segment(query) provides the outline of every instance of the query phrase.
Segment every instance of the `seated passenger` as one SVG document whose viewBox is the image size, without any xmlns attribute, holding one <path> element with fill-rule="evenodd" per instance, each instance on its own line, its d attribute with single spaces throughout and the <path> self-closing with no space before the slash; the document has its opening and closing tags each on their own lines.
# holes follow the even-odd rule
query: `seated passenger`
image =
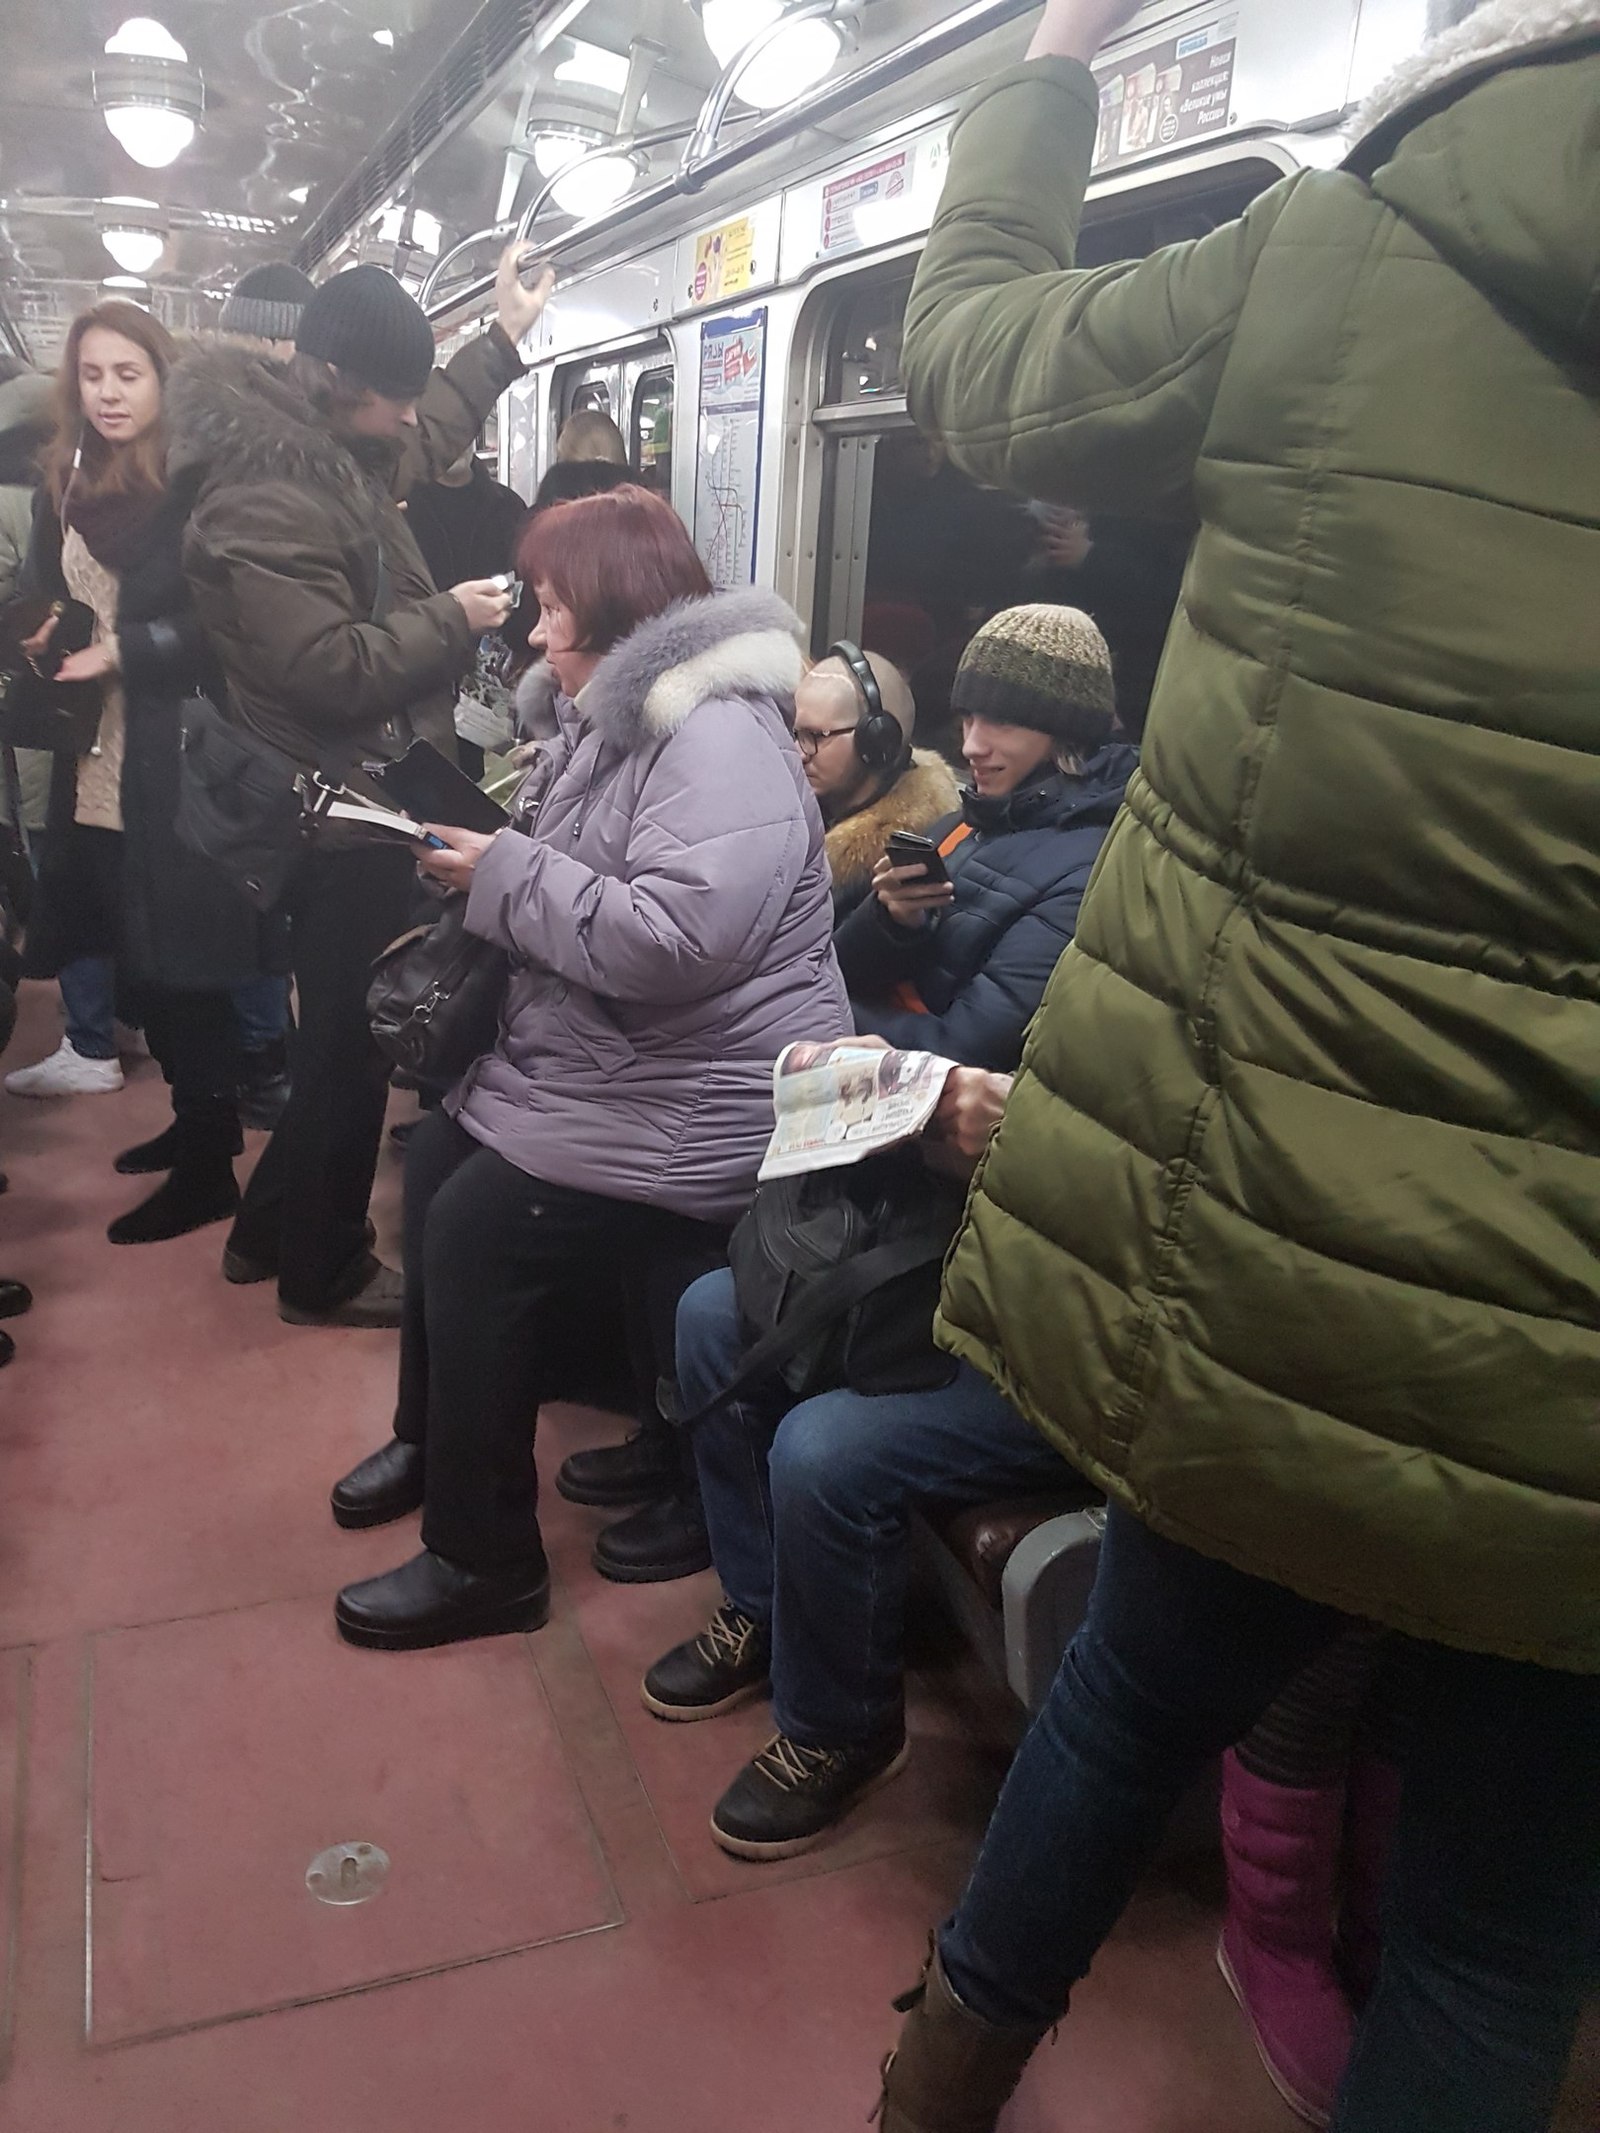
<svg viewBox="0 0 1600 2133">
<path fill-rule="evenodd" d="M 916 705 L 903 673 L 881 654 L 837 645 L 804 676 L 795 696 L 795 734 L 808 782 L 816 795 L 826 829 L 836 925 L 870 895 L 874 871 L 894 830 L 924 831 L 958 804 L 953 774 L 939 757 L 912 749 Z"/>
<path fill-rule="evenodd" d="M 334 1516 L 344 1526 L 380 1525 L 424 1504 L 423 1553 L 389 1574 L 346 1588 L 335 1613 L 348 1641 L 401 1650 L 540 1625 L 548 1610 L 548 1576 L 537 1516 L 533 1437 L 554 1327 L 620 1260 L 724 1235 L 750 1197 L 771 1124 L 771 1059 L 794 1037 L 846 1029 L 848 1008 L 830 945 L 830 907 L 821 825 L 789 733 L 790 694 L 802 671 L 797 617 L 773 595 L 752 591 L 715 597 L 684 525 L 661 498 L 628 486 L 551 509 L 530 525 L 518 559 L 542 604 L 537 641 L 560 681 L 561 758 L 534 811 L 492 837 L 444 827 L 423 868 L 448 887 L 468 892 L 468 929 L 508 951 L 512 970 L 498 1044 L 415 1130 L 407 1153 L 404 1219 L 405 1286 L 395 1437 L 333 1490 Z"/>
<path fill-rule="evenodd" d="M 681 1722 L 716 1717 L 772 1688 L 776 1735 L 737 1776 L 713 1810 L 712 1836 L 733 1855 L 760 1860 L 788 1857 L 813 1845 L 872 1787 L 898 1772 L 906 1760 L 901 1645 L 908 1566 L 907 1519 L 915 1498 L 969 1504 L 1066 1483 L 1072 1470 L 977 1372 L 953 1363 L 942 1390 L 866 1395 L 844 1387 L 796 1403 L 780 1378 L 715 1407 L 694 1429 L 693 1440 L 713 1555 L 725 1597 L 704 1633 L 667 1653 L 643 1679 L 642 1700 L 654 1716 Z M 725 1269 L 701 1278 L 684 1296 L 678 1316 L 677 1381 L 685 1411 L 693 1414 L 734 1378 L 745 1346 L 731 1272 Z M 931 1154 L 975 1160 L 1002 1110 L 1010 1077 L 959 1069 L 951 1076 L 927 1137 Z"/>
<path fill-rule="evenodd" d="M 963 722 L 963 753 L 973 775 L 958 814 L 933 829 L 950 881 L 928 883 L 921 869 L 877 864 L 874 894 L 838 930 L 836 945 L 859 1031 L 879 1035 L 895 1046 L 936 1052 L 960 1063 L 1009 1072 L 1020 1060 L 1023 1035 L 1059 957 L 1073 935 L 1081 897 L 1137 759 L 1134 750 L 1112 739 L 1116 721 L 1109 653 L 1095 624 L 1076 610 L 1036 606 L 1007 610 L 983 625 L 962 656 L 951 699 Z"/>
</svg>

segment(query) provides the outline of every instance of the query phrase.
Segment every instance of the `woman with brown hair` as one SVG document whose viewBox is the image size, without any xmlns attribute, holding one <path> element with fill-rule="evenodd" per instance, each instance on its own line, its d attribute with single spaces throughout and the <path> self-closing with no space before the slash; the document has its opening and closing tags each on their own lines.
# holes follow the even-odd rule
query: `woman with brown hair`
<svg viewBox="0 0 1600 2133">
<path fill-rule="evenodd" d="M 712 1264 L 751 1194 L 771 1125 L 771 1064 L 791 1039 L 844 1033 L 849 1013 L 831 946 L 831 902 L 822 828 L 790 731 L 793 689 L 802 672 L 798 617 L 770 592 L 714 595 L 686 528 L 662 498 L 631 484 L 544 512 L 526 531 L 518 561 L 542 611 L 534 639 L 557 681 L 559 734 L 528 776 L 511 826 L 491 838 L 445 827 L 424 871 L 467 896 L 466 928 L 508 952 L 511 974 L 497 1043 L 417 1128 L 406 1155 L 405 1296 L 394 1436 L 333 1489 L 334 1518 L 347 1528 L 384 1524 L 424 1505 L 421 1556 L 341 1593 L 335 1619 L 349 1642 L 399 1651 L 540 1625 L 548 1609 L 548 1576 L 538 1518 L 532 1432 L 564 1324 L 619 1275 L 646 1297 L 672 1266 Z"/>
<path fill-rule="evenodd" d="M 56 415 L 25 573 L 27 589 L 55 600 L 76 600 L 94 613 L 91 643 L 64 660 L 59 678 L 101 685 L 100 717 L 85 753 L 58 757 L 37 910 L 29 933 L 27 974 L 60 977 L 69 1012 L 61 1084 L 119 1085 L 118 1064 L 85 1056 L 73 1006 L 98 993 L 103 1012 L 114 984 L 135 1004 L 174 1097 L 169 1130 L 116 1158 L 124 1174 L 171 1173 L 150 1198 L 110 1226 L 113 1243 L 154 1242 L 229 1216 L 239 1200 L 231 1161 L 242 1145 L 236 1107 L 235 1025 L 228 986 L 261 971 L 260 922 L 216 870 L 178 841 L 175 828 L 183 699 L 212 679 L 210 658 L 184 583 L 179 554 L 191 496 L 166 482 L 163 388 L 178 350 L 162 325 L 136 305 L 110 300 L 80 315 L 69 332 L 58 377 Z M 29 643 L 35 657 L 46 648 L 53 619 Z M 45 1078 L 48 1061 L 21 1077 Z"/>
</svg>

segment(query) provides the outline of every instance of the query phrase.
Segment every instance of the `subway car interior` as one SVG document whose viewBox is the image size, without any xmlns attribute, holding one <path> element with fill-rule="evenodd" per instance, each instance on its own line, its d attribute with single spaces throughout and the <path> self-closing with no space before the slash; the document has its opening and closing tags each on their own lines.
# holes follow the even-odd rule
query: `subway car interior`
<svg viewBox="0 0 1600 2133">
<path fill-rule="evenodd" d="M 32 1293 L 0 1382 L 0 2126 L 12 2133 L 809 2133 L 867 2123 L 903 1994 L 966 1879 L 1008 1765 L 1084 1614 L 1107 1512 L 1088 1481 L 914 1508 L 906 1628 L 907 1765 L 805 1849 L 736 1857 L 709 1826 L 719 1793 L 773 1731 L 761 1697 L 711 1726 L 661 1724 L 639 1681 L 719 1605 L 717 1573 L 610 1575 L 593 1553 L 608 1518 L 555 1486 L 568 1457 L 619 1443 L 659 1399 L 610 1267 L 572 1285 L 567 1380 L 537 1415 L 538 1513 L 552 1576 L 547 1624 L 399 1656 L 344 1642 L 329 1611 L 335 1591 L 392 1567 L 396 1535 L 334 1524 L 327 1491 L 391 1426 L 398 1337 L 389 1325 L 291 1323 L 256 1273 L 219 1274 L 217 1222 L 133 1252 L 108 1247 L 105 1226 L 132 1198 L 112 1161 L 170 1120 L 164 1074 L 124 1016 L 95 1100 L 0 1094 L 0 1273 Z M 321 290 L 350 267 L 382 267 L 421 306 L 443 365 L 472 350 L 497 317 L 497 264 L 507 244 L 556 279 L 476 440 L 476 468 L 531 505 L 574 415 L 614 424 L 630 481 L 672 506 L 718 592 L 765 589 L 793 607 L 814 660 L 845 639 L 906 676 L 919 745 L 964 777 L 956 669 L 989 618 L 1029 602 L 1088 610 L 1108 644 L 1123 740 L 1138 746 L 1195 527 L 982 487 L 916 428 L 901 361 L 907 306 L 968 92 L 1022 57 L 1040 8 L 1012 0 L 159 0 L 157 21 L 103 0 L 7 0 L 0 32 L 0 407 L 19 375 L 55 372 L 80 313 L 109 299 L 137 306 L 185 348 L 217 345 L 229 296 L 251 270 L 288 262 Z M 1286 176 L 1341 164 L 1367 92 L 1424 40 L 1425 0 L 1149 0 L 1098 66 L 1102 114 L 1076 264 L 1136 261 L 1217 230 Z M 1001 2121 L 1013 2133 L 1289 2133 L 1309 2115 L 1283 2094 L 1215 1960 L 1225 1889 L 1215 1768 L 1181 1803 L 1157 1858 Z M 6 934 L 18 1010 L 7 1071 L 66 1047 L 59 987 L 26 960 L 40 827 L 8 770 Z M 416 1086 L 395 1075 L 371 1202 L 372 1248 L 399 1266 L 407 1131 L 422 1115 Z M 1600 2000 L 1573 2056 L 1552 2133 L 1600 2133 Z M 239 1183 L 269 1142 L 247 1114 Z"/>
</svg>

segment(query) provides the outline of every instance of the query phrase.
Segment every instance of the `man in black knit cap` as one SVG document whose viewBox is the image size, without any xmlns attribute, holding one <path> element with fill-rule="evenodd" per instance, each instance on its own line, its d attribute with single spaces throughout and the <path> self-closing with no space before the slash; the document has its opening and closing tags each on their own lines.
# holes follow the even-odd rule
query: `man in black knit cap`
<svg viewBox="0 0 1600 2133">
<path fill-rule="evenodd" d="M 315 293 L 315 285 L 299 270 L 287 262 L 271 262 L 250 270 L 240 279 L 224 303 L 217 322 L 219 333 L 262 344 L 266 352 L 283 361 L 293 355 L 302 312 Z"/>
<path fill-rule="evenodd" d="M 414 481 L 436 477 L 469 447 L 499 396 L 523 370 L 518 347 L 541 313 L 554 277 L 524 287 L 522 251 L 511 246 L 499 263 L 496 324 L 438 371 L 428 318 L 394 277 L 374 266 L 357 266 L 322 284 L 305 304 L 290 361 L 280 364 L 242 347 L 211 347 L 175 367 L 166 400 L 172 477 L 193 480 L 197 492 L 184 549 L 197 611 L 226 672 L 229 717 L 303 769 L 358 777 L 361 763 L 396 757 L 421 737 L 454 761 L 453 699 L 483 633 L 503 623 L 510 602 L 496 584 L 477 578 L 437 591 L 399 502 Z M 277 1280 L 280 1315 L 292 1324 L 397 1325 L 401 1278 L 373 1256 L 366 1216 L 388 1088 L 384 1062 L 372 1040 L 364 1003 L 373 957 L 406 926 L 413 873 L 409 846 L 322 822 L 294 861 L 285 898 L 301 1017 L 290 1103 L 251 1180 L 223 1260 L 233 1282 Z"/>
</svg>

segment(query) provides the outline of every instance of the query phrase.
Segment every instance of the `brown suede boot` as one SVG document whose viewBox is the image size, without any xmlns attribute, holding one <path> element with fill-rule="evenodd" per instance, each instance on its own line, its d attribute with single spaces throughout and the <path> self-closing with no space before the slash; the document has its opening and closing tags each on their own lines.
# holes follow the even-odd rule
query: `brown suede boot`
<svg viewBox="0 0 1600 2133">
<path fill-rule="evenodd" d="M 1045 2029 L 1000 2027 L 984 2020 L 963 2005 L 948 1982 L 933 1941 L 920 1984 L 894 2003 L 907 2015 L 897 2046 L 885 2061 L 878 2115 L 882 2133 L 994 2133 L 1001 2111 L 1013 2093 Z"/>
</svg>

